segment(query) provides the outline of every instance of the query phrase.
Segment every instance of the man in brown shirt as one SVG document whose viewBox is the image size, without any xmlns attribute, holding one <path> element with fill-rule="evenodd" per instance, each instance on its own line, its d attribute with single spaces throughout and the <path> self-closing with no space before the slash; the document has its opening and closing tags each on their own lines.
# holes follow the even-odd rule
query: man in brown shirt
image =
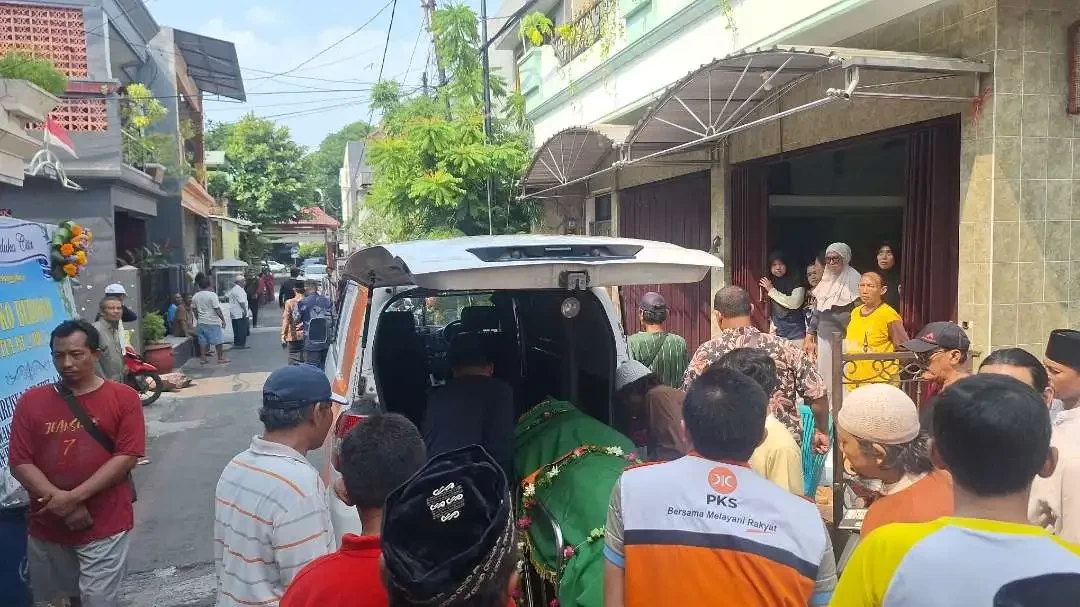
<svg viewBox="0 0 1080 607">
<path fill-rule="evenodd" d="M 667 386 L 644 364 L 635 360 L 628 360 L 620 365 L 616 372 L 615 382 L 616 400 L 619 408 L 617 418 L 624 420 L 623 427 L 638 446 L 647 448 L 646 458 L 650 461 L 671 461 L 689 453 L 690 447 L 683 430 L 682 406 L 685 395 L 683 391 Z"/>
</svg>

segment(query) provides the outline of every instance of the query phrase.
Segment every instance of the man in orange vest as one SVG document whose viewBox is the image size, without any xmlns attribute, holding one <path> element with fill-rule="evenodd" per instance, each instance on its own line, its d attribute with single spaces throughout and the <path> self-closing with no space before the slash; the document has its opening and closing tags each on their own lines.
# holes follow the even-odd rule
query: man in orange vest
<svg viewBox="0 0 1080 607">
<path fill-rule="evenodd" d="M 744 607 L 827 606 L 837 579 L 832 547 L 816 505 L 790 493 L 751 470 L 747 461 L 766 435 L 767 395 L 753 379 L 727 368 L 711 368 L 692 384 L 684 403 L 684 425 L 693 449 L 689 455 L 670 462 L 644 465 L 625 471 L 613 490 L 606 526 L 604 596 L 605 607 L 652 607 L 660 604 L 692 607 L 728 604 Z"/>
</svg>

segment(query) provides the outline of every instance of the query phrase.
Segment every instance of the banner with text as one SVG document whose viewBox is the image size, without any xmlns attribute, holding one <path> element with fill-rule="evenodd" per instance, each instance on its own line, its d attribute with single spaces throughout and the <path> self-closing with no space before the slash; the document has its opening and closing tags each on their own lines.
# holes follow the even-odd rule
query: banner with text
<svg viewBox="0 0 1080 607">
<path fill-rule="evenodd" d="M 60 322 L 75 316 L 69 281 L 57 282 L 50 275 L 50 239 L 53 226 L 0 217 L 0 509 L 28 504 L 27 494 L 11 476 L 8 467 L 9 445 L 12 418 L 16 403 L 21 394 L 34 386 L 55 382 L 58 376 L 52 363 L 49 339 L 52 329 Z"/>
</svg>

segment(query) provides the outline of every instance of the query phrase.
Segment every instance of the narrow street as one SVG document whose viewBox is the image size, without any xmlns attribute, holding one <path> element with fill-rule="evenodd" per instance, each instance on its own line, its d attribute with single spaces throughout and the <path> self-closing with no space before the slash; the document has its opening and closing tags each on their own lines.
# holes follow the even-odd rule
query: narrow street
<svg viewBox="0 0 1080 607">
<path fill-rule="evenodd" d="M 167 394 L 145 410 L 151 463 L 135 470 L 139 498 L 135 506 L 136 521 L 124 598 L 130 607 L 213 606 L 216 587 L 212 543 L 214 490 L 220 472 L 231 457 L 248 446 L 251 437 L 261 432 L 258 411 L 262 384 L 271 371 L 284 364 L 285 356 L 278 343 L 279 312 L 275 301 L 261 308 L 260 325 L 247 341 L 251 349 L 227 351 L 231 363 L 221 366 L 213 362 L 204 366 L 194 357 L 182 369 L 194 382 L 180 392 Z M 311 460 L 320 461 L 321 453 L 311 453 Z"/>
</svg>

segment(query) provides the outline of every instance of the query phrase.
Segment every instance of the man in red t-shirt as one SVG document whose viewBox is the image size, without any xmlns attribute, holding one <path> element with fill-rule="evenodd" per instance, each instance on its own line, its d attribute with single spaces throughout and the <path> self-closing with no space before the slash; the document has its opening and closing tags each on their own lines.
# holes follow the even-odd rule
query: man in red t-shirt
<svg viewBox="0 0 1080 607">
<path fill-rule="evenodd" d="M 23 393 L 16 406 L 10 438 L 10 465 L 12 474 L 30 493 L 32 500 L 29 527 L 28 556 L 32 591 L 37 602 L 68 598 L 73 606 L 120 606 L 120 587 L 125 575 L 129 532 L 133 527 L 132 489 L 127 477 L 145 451 L 145 432 L 141 401 L 130 387 L 98 377 L 94 371 L 100 352 L 100 335 L 93 325 L 81 320 L 68 320 L 56 327 L 50 337 L 54 364 L 61 377 L 60 386 L 44 385 Z M 85 429 L 58 390 L 68 391 L 115 448 L 111 453 Z"/>
<path fill-rule="evenodd" d="M 352 429 L 343 441 L 339 466 L 342 475 L 334 489 L 344 502 L 357 508 L 362 524 L 362 535 L 344 534 L 340 551 L 318 558 L 300 571 L 287 589 L 280 607 L 332 607 L 336 606 L 383 607 L 388 605 L 388 597 L 381 580 L 378 565 L 381 554 L 380 537 L 384 501 L 389 493 L 410 478 L 426 461 L 425 445 L 418 429 L 405 417 L 397 414 L 379 414 L 361 421 Z"/>
</svg>

